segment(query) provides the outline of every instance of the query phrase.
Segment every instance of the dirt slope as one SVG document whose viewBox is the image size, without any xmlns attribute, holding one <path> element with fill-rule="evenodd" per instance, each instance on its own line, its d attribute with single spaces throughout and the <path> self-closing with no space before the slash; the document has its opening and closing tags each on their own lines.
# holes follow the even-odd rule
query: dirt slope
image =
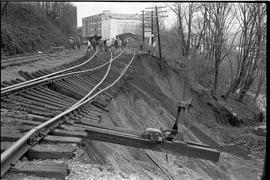
<svg viewBox="0 0 270 180">
<path fill-rule="evenodd" d="M 164 153 L 157 152 L 107 143 L 93 141 L 92 145 L 98 153 L 98 156 L 105 161 L 108 166 L 111 166 L 114 171 L 121 174 L 123 178 L 129 179 L 131 175 L 135 175 L 135 179 L 168 179 L 168 177 L 150 160 L 146 154 L 147 151 L 173 179 L 258 179 L 263 167 L 262 159 L 255 159 L 248 156 L 248 152 L 238 147 L 233 146 L 223 147 L 215 134 L 221 131 L 210 108 L 206 107 L 203 103 L 200 96 L 190 90 L 187 83 L 187 88 L 186 97 L 194 97 L 195 107 L 191 116 L 193 125 L 189 131 L 185 131 L 184 138 L 187 140 L 202 142 L 222 151 L 219 162 L 215 163 L 203 160 L 181 156 L 169 155 L 169 162 L 166 161 Z M 182 99 L 183 88 L 185 79 L 177 73 L 167 68 L 163 74 L 159 71 L 158 60 L 148 55 L 142 55 L 136 59 L 133 75 L 129 77 L 126 85 L 118 97 L 114 98 L 109 106 L 110 113 L 103 113 L 103 115 L 101 123 L 110 126 L 117 126 L 132 130 L 141 131 L 148 127 L 167 129 L 171 127 L 175 119 L 176 109 L 176 103 Z M 232 127 L 226 127 L 229 131 Z"/>
</svg>

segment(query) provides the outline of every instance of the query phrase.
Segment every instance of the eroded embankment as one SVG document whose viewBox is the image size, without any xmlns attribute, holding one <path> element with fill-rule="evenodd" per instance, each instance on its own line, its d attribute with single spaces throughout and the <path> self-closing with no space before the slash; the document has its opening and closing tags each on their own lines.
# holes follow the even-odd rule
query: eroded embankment
<svg viewBox="0 0 270 180">
<path fill-rule="evenodd" d="M 150 127 L 154 128 L 167 129 L 171 128 L 174 122 L 177 108 L 176 103 L 182 100 L 185 83 L 185 78 L 172 70 L 168 69 L 161 73 L 159 67 L 157 59 L 147 55 L 141 55 L 135 62 L 133 74 L 128 77 L 127 82 L 122 91 L 108 106 L 110 113 L 103 113 L 101 124 L 120 127 L 141 132 Z M 96 155 L 101 161 L 110 166 L 123 177 L 136 177 L 139 179 L 162 179 L 169 178 L 147 157 L 146 152 L 150 154 L 163 169 L 175 179 L 257 179 L 262 170 L 262 162 L 246 159 L 222 151 L 219 163 L 214 163 L 198 159 L 181 156 L 169 155 L 169 161 L 167 162 L 164 153 L 157 152 L 129 147 L 107 143 L 92 141 L 93 151 L 98 152 Z M 215 117 L 211 111 L 202 100 L 202 97 L 191 91 L 187 83 L 185 98 L 193 97 L 194 101 L 194 107 L 191 116 L 192 124 L 188 133 L 185 129 L 184 139 L 194 141 L 199 141 L 221 150 L 220 145 L 217 141 L 215 133 L 215 128 L 216 124 Z M 237 149 L 235 154 L 240 153 Z"/>
</svg>

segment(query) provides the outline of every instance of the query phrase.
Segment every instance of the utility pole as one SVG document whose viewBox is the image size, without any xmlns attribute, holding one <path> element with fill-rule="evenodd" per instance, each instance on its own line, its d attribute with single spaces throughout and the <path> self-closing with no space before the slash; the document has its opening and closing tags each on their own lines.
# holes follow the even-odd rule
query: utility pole
<svg viewBox="0 0 270 180">
<path fill-rule="evenodd" d="M 151 46 L 153 44 L 154 30 L 154 26 L 153 17 L 153 13 L 154 13 L 152 9 L 151 14 Z"/>
<path fill-rule="evenodd" d="M 154 17 L 153 8 L 155 11 L 156 26 L 158 38 L 159 53 L 159 57 L 161 61 L 160 64 L 161 71 L 163 71 L 165 62 L 163 61 L 165 61 L 163 57 L 162 56 L 161 42 L 160 37 L 159 21 L 159 17 L 167 17 L 169 16 L 164 16 L 158 15 L 161 13 L 166 12 L 168 11 L 159 11 L 159 9 L 165 8 L 167 7 L 160 7 L 156 6 L 154 7 L 150 7 L 145 9 L 152 9 L 151 12 L 151 33 L 153 33 L 153 23 L 154 25 L 153 21 Z M 152 42 L 153 44 L 153 40 L 152 38 Z"/>
<path fill-rule="evenodd" d="M 159 51 L 159 56 L 161 60 L 162 58 L 161 48 L 160 39 L 159 24 L 158 17 L 158 10 L 156 5 L 155 7 L 156 15 L 156 19 L 157 31 L 158 37 Z"/>
<path fill-rule="evenodd" d="M 145 35 L 144 22 L 144 9 L 142 12 L 142 31 L 143 43 L 144 45 L 145 39 Z"/>
</svg>

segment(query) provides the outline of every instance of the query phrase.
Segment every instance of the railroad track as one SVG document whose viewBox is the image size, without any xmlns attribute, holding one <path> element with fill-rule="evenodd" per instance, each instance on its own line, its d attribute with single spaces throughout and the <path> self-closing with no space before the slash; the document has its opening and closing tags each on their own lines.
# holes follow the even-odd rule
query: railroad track
<svg viewBox="0 0 270 180">
<path fill-rule="evenodd" d="M 29 56 L 20 57 L 16 57 L 4 59 L 1 59 L 1 69 L 7 66 L 17 65 L 33 62 L 38 60 L 48 54 L 46 53 L 39 53 L 41 54 L 27 55 Z"/>
<path fill-rule="evenodd" d="M 52 47 L 52 50 L 47 52 L 37 53 L 32 53 L 16 55 L 7 57 L 1 57 L 1 69 L 2 69 L 8 66 L 19 65 L 36 61 L 52 52 L 61 50 L 64 48 L 62 47 Z"/>
<path fill-rule="evenodd" d="M 95 53 L 86 61 L 81 60 L 74 63 L 63 65 L 62 67 L 49 70 L 38 71 L 33 73 L 21 72 L 19 73 L 26 81 L 19 79 L 8 82 L 1 83 L 1 111 L 5 109 L 9 111 L 15 111 L 21 115 L 11 115 L 14 121 L 21 123 L 22 125 L 19 129 L 21 133 L 25 133 L 21 138 L 20 134 L 12 135 L 11 133 L 1 134 L 1 172 L 1 177 L 10 169 L 11 171 L 31 173 L 43 176 L 56 177 L 63 180 L 68 173 L 68 168 L 67 164 L 51 162 L 43 164 L 32 161 L 24 161 L 20 159 L 25 155 L 30 159 L 44 159 L 70 157 L 74 149 L 70 146 L 66 145 L 59 145 L 56 143 L 75 143 L 81 145 L 83 137 L 86 137 L 85 129 L 95 126 L 99 126 L 98 123 L 101 120 L 101 111 L 109 111 L 105 108 L 112 98 L 116 96 L 123 83 L 123 77 L 127 70 L 131 65 L 135 57 L 135 51 L 132 57 L 125 55 L 121 52 L 114 57 L 110 56 L 100 56 Z M 104 62 L 104 57 L 110 60 Z M 55 149 L 59 150 L 57 152 L 53 151 Z"/>
<path fill-rule="evenodd" d="M 24 90 L 31 87 L 39 85 L 39 84 L 51 82 L 53 81 L 53 78 L 50 78 L 50 77 L 65 73 L 69 71 L 79 70 L 79 68 L 88 63 L 94 58 L 97 53 L 97 50 L 90 58 L 85 61 L 82 58 L 77 61 L 65 64 L 57 68 L 54 68 L 50 70 L 38 71 L 34 73 L 32 73 L 32 75 L 27 72 L 20 71 L 19 73 L 23 78 L 27 80 L 28 81 L 24 81 L 20 79 L 12 80 L 14 81 L 8 82 L 4 81 L 1 85 L 1 96 L 12 93 L 17 92 L 20 90 Z"/>
</svg>

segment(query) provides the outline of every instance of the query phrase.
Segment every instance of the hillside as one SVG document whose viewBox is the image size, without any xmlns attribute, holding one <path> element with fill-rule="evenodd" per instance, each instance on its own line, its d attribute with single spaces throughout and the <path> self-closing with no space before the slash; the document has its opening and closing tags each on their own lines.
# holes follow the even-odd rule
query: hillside
<svg viewBox="0 0 270 180">
<path fill-rule="evenodd" d="M 95 157 L 105 164 L 113 169 L 114 173 L 119 173 L 123 178 L 132 179 L 257 179 L 262 172 L 262 160 L 265 148 L 265 138 L 254 135 L 248 130 L 248 126 L 244 126 L 237 128 L 229 124 L 223 124 L 218 122 L 215 115 L 210 106 L 207 106 L 206 96 L 196 93 L 187 82 L 186 91 L 186 99 L 192 97 L 194 100 L 194 107 L 190 115 L 191 121 L 189 131 L 187 120 L 185 120 L 184 139 L 193 142 L 201 142 L 209 145 L 221 151 L 221 156 L 218 163 L 214 163 L 194 158 L 169 154 L 167 163 L 164 153 L 157 152 L 107 143 L 93 141 L 91 144 L 94 152 L 93 157 Z M 167 67 L 164 72 L 160 72 L 157 58 L 143 55 L 136 59 L 136 64 L 134 68 L 134 73 L 128 78 L 123 90 L 118 97 L 114 98 L 108 107 L 109 113 L 104 112 L 100 123 L 109 126 L 115 126 L 123 128 L 143 132 L 147 127 L 166 129 L 171 128 L 175 120 L 177 108 L 176 103 L 182 100 L 182 96 L 184 89 L 185 77 L 179 73 Z M 149 155 L 172 177 L 168 178 L 148 157 Z M 74 171 L 69 177 L 70 179 L 79 176 L 78 172 Z M 97 173 L 95 178 L 101 178 Z M 92 159 L 87 161 L 93 163 Z M 96 164 L 100 161 L 94 161 Z M 256 119 L 252 120 L 257 123 Z M 259 153 L 261 157 L 258 157 Z"/>
<path fill-rule="evenodd" d="M 14 3 L 10 2 L 8 5 L 7 16 L 1 16 L 1 54 L 8 55 L 18 54 L 31 52 L 35 52 L 41 50 L 47 49 L 52 46 L 60 46 L 65 42 L 67 37 L 63 34 L 59 28 L 54 24 L 44 15 L 35 8 L 35 6 L 27 3 Z"/>
<path fill-rule="evenodd" d="M 102 152 L 102 156 L 109 160 L 109 162 L 115 171 L 119 171 L 125 174 L 139 174 L 138 179 L 167 179 L 166 175 L 156 167 L 154 163 L 147 158 L 146 153 L 150 154 L 163 169 L 174 179 L 256 179 L 262 171 L 262 160 L 265 148 L 265 138 L 254 135 L 248 130 L 248 126 L 244 126 L 237 128 L 229 124 L 220 124 L 210 106 L 207 106 L 207 99 L 205 95 L 198 94 L 187 82 L 185 99 L 192 97 L 194 100 L 194 107 L 190 115 L 190 129 L 188 130 L 187 118 L 185 121 L 184 138 L 189 141 L 205 143 L 221 151 L 221 156 L 219 162 L 215 163 L 188 157 L 173 155 L 169 155 L 168 163 L 166 161 L 165 154 L 116 145 L 96 142 L 92 145 Z M 112 102 L 109 107 L 111 113 L 104 114 L 101 122 L 110 126 L 116 126 L 133 130 L 142 131 L 149 127 L 165 129 L 171 128 L 175 120 L 177 108 L 177 103 L 182 100 L 186 79 L 183 75 L 168 68 L 161 73 L 158 64 L 158 59 L 150 56 L 142 56 L 136 60 L 135 71 L 128 80 L 122 93 L 116 98 Z M 242 113 L 253 112 L 248 110 Z M 253 123 L 258 123 L 254 118 Z M 262 157 L 254 157 L 259 154 Z"/>
</svg>

